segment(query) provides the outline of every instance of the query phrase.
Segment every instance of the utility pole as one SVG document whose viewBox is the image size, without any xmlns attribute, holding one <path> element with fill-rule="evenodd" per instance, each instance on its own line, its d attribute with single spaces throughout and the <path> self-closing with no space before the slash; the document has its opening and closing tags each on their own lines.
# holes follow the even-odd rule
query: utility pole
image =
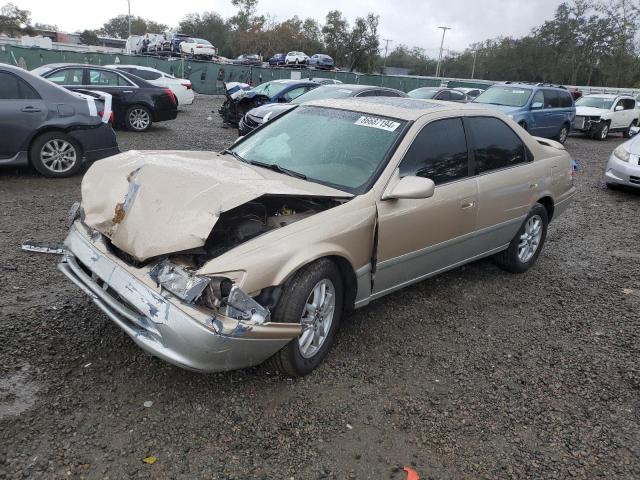
<svg viewBox="0 0 640 480">
<path fill-rule="evenodd" d="M 383 68 L 383 73 L 385 73 L 386 69 L 386 64 L 388 52 L 388 44 L 394 40 L 388 39 L 383 39 L 383 40 L 385 43 L 385 52 Z"/>
<path fill-rule="evenodd" d="M 127 0 L 128 4 L 128 34 L 130 38 L 131 36 L 131 17 L 130 4 L 130 0 Z"/>
<path fill-rule="evenodd" d="M 451 29 L 451 27 L 443 26 L 438 27 L 438 28 L 443 30 L 443 31 L 440 48 L 438 63 L 437 64 L 436 77 L 440 77 L 440 69 L 442 60 L 443 50 L 444 39 L 445 37 L 446 31 Z"/>
<path fill-rule="evenodd" d="M 475 69 L 476 65 L 477 53 L 477 49 L 474 49 L 473 56 L 473 63 L 471 75 L 471 79 L 474 79 Z"/>
</svg>

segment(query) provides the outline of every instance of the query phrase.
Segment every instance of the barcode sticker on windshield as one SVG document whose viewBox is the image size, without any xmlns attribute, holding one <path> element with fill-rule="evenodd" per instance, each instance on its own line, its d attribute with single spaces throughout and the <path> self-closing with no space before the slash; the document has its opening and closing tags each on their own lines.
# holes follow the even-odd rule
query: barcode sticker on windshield
<svg viewBox="0 0 640 480">
<path fill-rule="evenodd" d="M 368 126 L 366 127 L 376 128 L 392 132 L 396 130 L 400 125 L 400 123 L 385 119 L 365 116 L 361 116 L 355 123 L 355 125 Z"/>
</svg>

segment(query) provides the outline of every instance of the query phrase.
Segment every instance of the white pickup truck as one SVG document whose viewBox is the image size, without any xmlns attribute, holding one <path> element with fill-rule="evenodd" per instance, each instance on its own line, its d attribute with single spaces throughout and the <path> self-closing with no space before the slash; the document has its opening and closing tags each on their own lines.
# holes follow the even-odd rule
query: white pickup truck
<svg viewBox="0 0 640 480">
<path fill-rule="evenodd" d="M 640 124 L 640 111 L 636 107 L 636 99 L 630 96 L 611 94 L 591 94 L 583 97 L 575 102 L 576 110 L 576 116 L 574 121 L 573 130 L 577 132 L 581 132 L 599 140 L 605 140 L 610 133 L 621 132 L 625 138 L 630 138 L 630 128 Z"/>
</svg>

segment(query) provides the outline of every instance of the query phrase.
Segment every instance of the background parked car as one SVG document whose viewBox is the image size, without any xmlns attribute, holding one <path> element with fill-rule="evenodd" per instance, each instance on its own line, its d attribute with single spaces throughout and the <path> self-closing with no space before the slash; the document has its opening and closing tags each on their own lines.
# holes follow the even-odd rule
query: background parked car
<svg viewBox="0 0 640 480">
<path fill-rule="evenodd" d="M 309 62 L 309 58 L 306 54 L 302 52 L 293 51 L 286 54 L 285 63 L 287 65 L 305 65 Z"/>
<path fill-rule="evenodd" d="M 508 83 L 492 86 L 476 98 L 473 102 L 501 111 L 509 116 L 522 127 L 533 135 L 542 137 L 551 138 L 564 143 L 569 133 L 576 114 L 576 110 L 571 93 L 563 87 L 544 84 Z"/>
<path fill-rule="evenodd" d="M 177 107 L 176 98 L 172 90 L 166 87 L 157 87 L 135 75 L 110 68 L 84 64 L 50 64 L 33 69 L 34 73 L 70 90 L 77 91 L 96 91 L 109 93 L 113 96 L 114 125 L 136 131 L 144 131 L 150 128 L 153 122 L 157 122 L 175 119 L 177 115 Z"/>
<path fill-rule="evenodd" d="M 480 95 L 481 93 L 485 91 L 485 89 L 475 88 L 467 88 L 457 87 L 456 90 L 465 93 L 469 99 L 473 99 Z"/>
<path fill-rule="evenodd" d="M 308 61 L 308 66 L 313 66 L 319 69 L 332 69 L 336 66 L 333 58 L 328 55 L 322 54 L 313 54 Z"/>
<path fill-rule="evenodd" d="M 389 88 L 350 84 L 331 84 L 321 86 L 311 91 L 300 96 L 286 104 L 281 104 L 273 103 L 260 106 L 251 110 L 246 113 L 239 123 L 239 135 L 246 135 L 261 125 L 289 111 L 302 103 L 313 100 L 332 99 L 354 97 L 405 97 L 408 95 L 401 91 Z"/>
<path fill-rule="evenodd" d="M 184 41 L 190 38 L 190 36 L 185 34 L 175 33 L 169 33 L 166 35 L 167 39 L 162 43 L 162 50 L 177 54 L 181 53 L 180 45 Z"/>
<path fill-rule="evenodd" d="M 41 174 L 48 177 L 66 177 L 76 174 L 85 162 L 89 162 L 119 153 L 115 135 L 109 123 L 110 111 L 105 108 L 105 102 L 89 96 L 73 93 L 20 68 L 0 64 L 0 130 L 1 134 L 0 149 L 0 165 L 31 165 Z M 105 94 L 102 99 L 109 100 Z"/>
<path fill-rule="evenodd" d="M 343 84 L 343 82 L 339 80 L 335 79 L 318 77 L 313 77 L 315 78 L 310 78 L 310 80 L 320 84 L 322 85 L 339 84 Z"/>
<path fill-rule="evenodd" d="M 428 99 L 466 103 L 470 101 L 470 98 L 463 92 L 455 89 L 435 87 L 422 87 L 413 90 L 408 93 L 409 97 L 421 99 Z"/>
<path fill-rule="evenodd" d="M 614 150 L 609 158 L 606 168 L 605 175 L 605 181 L 608 188 L 615 189 L 625 186 L 640 189 L 640 136 L 635 136 L 634 138 L 620 145 Z M 632 135 L 637 135 L 638 127 L 633 127 L 630 132 Z"/>
<path fill-rule="evenodd" d="M 244 54 L 237 57 L 233 62 L 235 64 L 248 65 L 252 65 L 259 66 L 263 64 L 258 54 Z"/>
<path fill-rule="evenodd" d="M 182 41 L 179 46 L 181 53 L 189 55 L 194 58 L 213 59 L 217 54 L 217 49 L 207 40 L 199 38 L 189 38 Z"/>
<path fill-rule="evenodd" d="M 285 65 L 286 54 L 282 53 L 276 53 L 268 61 L 269 65 L 274 66 Z"/>
<path fill-rule="evenodd" d="M 157 86 L 170 88 L 175 95 L 179 105 L 192 105 L 194 98 L 194 94 L 191 81 L 187 79 L 181 79 L 174 76 L 153 68 L 144 66 L 134 65 L 115 64 L 106 66 L 138 76 L 152 84 Z"/>
<path fill-rule="evenodd" d="M 574 123 L 574 130 L 588 135 L 599 140 L 605 140 L 610 133 L 621 132 L 626 139 L 631 137 L 631 128 L 638 125 L 640 112 L 636 107 L 636 100 L 630 96 L 610 94 L 593 94 L 584 96 L 576 101 L 576 115 Z"/>
</svg>

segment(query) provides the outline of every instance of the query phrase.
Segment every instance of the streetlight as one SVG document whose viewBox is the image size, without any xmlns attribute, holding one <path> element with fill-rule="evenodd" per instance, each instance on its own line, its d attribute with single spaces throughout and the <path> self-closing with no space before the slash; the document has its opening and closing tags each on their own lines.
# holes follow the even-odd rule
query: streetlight
<svg viewBox="0 0 640 480">
<path fill-rule="evenodd" d="M 451 27 L 441 26 L 437 28 L 444 30 L 443 31 L 440 48 L 439 57 L 437 65 L 436 74 L 436 78 L 440 76 L 440 70 L 442 58 L 443 51 L 443 47 L 445 35 L 447 30 L 451 29 Z"/>
<path fill-rule="evenodd" d="M 384 42 L 385 40 L 385 54 L 383 68 L 383 73 L 387 72 L 386 71 L 386 65 L 388 50 L 388 44 L 394 40 L 388 39 L 383 39 Z"/>
</svg>

